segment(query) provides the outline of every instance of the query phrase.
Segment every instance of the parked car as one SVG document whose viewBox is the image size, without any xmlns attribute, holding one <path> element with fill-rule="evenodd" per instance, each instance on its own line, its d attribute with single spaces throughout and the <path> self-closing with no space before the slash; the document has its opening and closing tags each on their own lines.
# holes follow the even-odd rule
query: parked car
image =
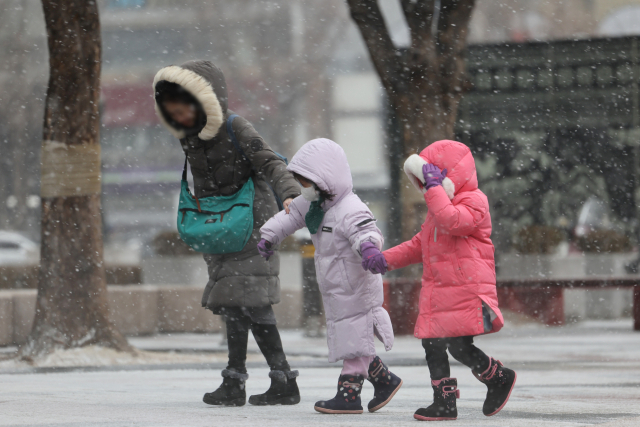
<svg viewBox="0 0 640 427">
<path fill-rule="evenodd" d="M 0 231 L 0 265 L 13 265 L 37 263 L 39 255 L 39 245 L 19 233 L 10 231 Z"/>
</svg>

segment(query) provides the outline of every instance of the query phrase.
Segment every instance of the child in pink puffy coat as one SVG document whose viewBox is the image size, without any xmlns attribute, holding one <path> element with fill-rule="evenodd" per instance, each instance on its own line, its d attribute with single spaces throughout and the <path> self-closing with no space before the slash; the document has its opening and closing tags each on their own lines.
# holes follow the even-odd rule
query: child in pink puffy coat
<svg viewBox="0 0 640 427">
<path fill-rule="evenodd" d="M 503 327 L 504 321 L 498 306 L 493 245 L 491 239 L 491 221 L 488 199 L 479 189 L 474 159 L 468 147 L 457 141 L 443 140 L 431 144 L 418 155 L 409 156 L 403 168 L 418 191 L 423 192 L 428 209 L 428 214 L 420 232 L 412 239 L 367 260 L 364 266 L 373 272 L 381 273 L 419 263 L 423 264 L 422 288 L 420 293 L 419 310 L 414 335 L 421 340 L 425 350 L 434 392 L 434 402 L 430 407 L 418 409 L 414 416 L 418 420 L 451 420 L 457 418 L 456 399 L 459 395 L 456 378 L 451 378 L 447 350 L 456 360 L 471 368 L 474 375 L 489 388 L 482 412 L 488 416 L 498 413 L 508 400 L 516 380 L 516 373 L 484 353 L 473 344 L 473 336 L 497 332 Z"/>
</svg>

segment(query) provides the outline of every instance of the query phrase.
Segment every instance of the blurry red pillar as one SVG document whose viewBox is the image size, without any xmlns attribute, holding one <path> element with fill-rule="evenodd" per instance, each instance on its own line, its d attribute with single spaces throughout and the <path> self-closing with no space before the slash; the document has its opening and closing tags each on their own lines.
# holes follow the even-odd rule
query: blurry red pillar
<svg viewBox="0 0 640 427">
<path fill-rule="evenodd" d="M 522 313 L 532 317 L 541 322 L 549 326 L 560 326 L 564 324 L 564 307 L 563 288 L 555 286 L 523 287 L 500 286 L 497 290 L 498 294 L 499 306 L 518 313 Z"/>
<path fill-rule="evenodd" d="M 395 335 L 413 335 L 416 321 L 419 311 L 419 299 L 421 287 L 421 279 L 397 279 L 392 281 L 384 280 L 384 301 L 383 306 L 389 313 L 392 323 Z"/>
</svg>

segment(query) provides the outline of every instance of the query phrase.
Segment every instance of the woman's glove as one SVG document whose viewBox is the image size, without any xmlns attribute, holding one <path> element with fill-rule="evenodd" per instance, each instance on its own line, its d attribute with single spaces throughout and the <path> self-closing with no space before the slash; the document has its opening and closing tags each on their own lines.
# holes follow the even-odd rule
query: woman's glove
<svg viewBox="0 0 640 427">
<path fill-rule="evenodd" d="M 261 239 L 257 246 L 260 255 L 268 260 L 270 256 L 274 255 L 274 251 L 271 249 L 273 244 L 265 239 Z"/>
<path fill-rule="evenodd" d="M 442 183 L 447 174 L 447 169 L 441 170 L 437 166 L 428 163 L 423 166 L 422 170 L 425 181 L 424 185 L 426 190 L 439 185 L 442 185 Z"/>
<path fill-rule="evenodd" d="M 365 270 L 370 271 L 375 274 L 385 274 L 388 268 L 386 260 L 384 256 L 376 246 L 376 245 L 371 242 L 367 241 L 361 244 L 362 266 Z"/>
</svg>

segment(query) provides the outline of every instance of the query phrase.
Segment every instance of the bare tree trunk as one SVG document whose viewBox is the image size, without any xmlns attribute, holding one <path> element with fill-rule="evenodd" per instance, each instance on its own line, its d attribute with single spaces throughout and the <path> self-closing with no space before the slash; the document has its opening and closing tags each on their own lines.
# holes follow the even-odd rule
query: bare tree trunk
<svg viewBox="0 0 640 427">
<path fill-rule="evenodd" d="M 411 46 L 407 49 L 398 49 L 393 44 L 382 15 L 377 0 L 347 0 L 354 20 L 358 26 L 370 54 L 374 66 L 385 88 L 390 104 L 402 129 L 405 159 L 408 155 L 418 152 L 432 142 L 443 139 L 453 139 L 458 105 L 466 85 L 464 61 L 463 57 L 470 18 L 474 5 L 474 0 L 400 0 L 411 35 Z M 407 180 L 402 184 L 403 238 L 408 239 L 418 232 L 426 211 L 424 201 Z"/>
<path fill-rule="evenodd" d="M 100 189 L 99 105 L 101 54 L 100 28 L 97 3 L 89 0 L 42 0 L 46 24 L 50 61 L 50 73 L 45 110 L 42 153 L 42 246 L 35 322 L 27 342 L 20 350 L 20 355 L 27 359 L 39 356 L 59 348 L 69 348 L 95 344 L 122 350 L 130 349 L 125 339 L 109 322 L 103 253 Z"/>
</svg>

